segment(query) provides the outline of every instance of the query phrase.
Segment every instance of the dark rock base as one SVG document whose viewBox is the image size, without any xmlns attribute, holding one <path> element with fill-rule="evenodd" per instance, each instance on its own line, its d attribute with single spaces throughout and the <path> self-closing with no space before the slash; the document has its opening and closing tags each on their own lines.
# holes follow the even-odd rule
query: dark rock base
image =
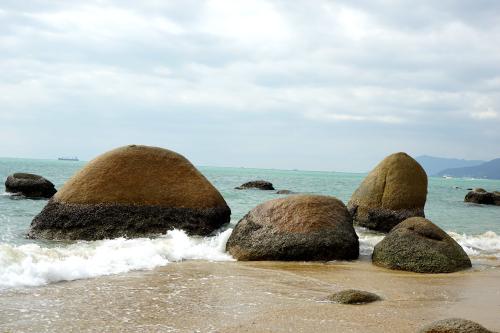
<svg viewBox="0 0 500 333">
<path fill-rule="evenodd" d="M 352 206 L 347 208 L 352 217 L 355 224 L 369 229 L 387 233 L 396 225 L 410 217 L 425 217 L 424 210 L 423 208 L 392 210 L 380 208 L 374 209 L 367 209 L 364 213 L 360 213 L 359 206 Z"/>
<path fill-rule="evenodd" d="M 226 245 L 226 250 L 239 260 L 247 261 L 258 260 L 303 261 L 353 260 L 358 258 L 359 254 L 359 245 L 358 238 L 354 232 L 341 234 L 321 231 L 308 234 L 276 232 L 276 230 L 268 226 L 263 226 L 251 221 L 247 214 L 243 219 L 246 220 L 244 224 L 240 221 L 233 231 Z"/>
<path fill-rule="evenodd" d="M 32 221 L 28 235 L 31 238 L 38 238 L 60 240 L 95 240 L 122 237 L 142 237 L 165 233 L 167 231 L 175 228 L 185 230 L 188 234 L 197 235 L 208 235 L 230 221 L 230 211 L 229 207 L 201 209 L 181 208 L 168 208 L 157 206 L 141 206 L 109 204 L 86 205 L 59 203 L 51 200 L 43 210 Z"/>
</svg>

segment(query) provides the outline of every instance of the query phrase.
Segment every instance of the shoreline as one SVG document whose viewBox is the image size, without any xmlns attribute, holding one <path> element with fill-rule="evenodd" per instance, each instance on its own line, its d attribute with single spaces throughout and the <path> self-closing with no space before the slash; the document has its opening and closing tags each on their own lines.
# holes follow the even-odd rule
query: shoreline
<svg viewBox="0 0 500 333">
<path fill-rule="evenodd" d="M 41 287 L 0 291 L 2 307 L 0 314 L 0 331 L 44 332 L 53 331 L 77 331 L 98 332 L 104 330 L 114 332 L 305 332 L 311 331 L 366 332 L 415 332 L 424 325 L 433 321 L 453 317 L 460 317 L 476 321 L 492 331 L 500 331 L 500 320 L 497 315 L 500 309 L 500 266 L 489 260 L 487 267 L 475 259 L 473 269 L 449 274 L 421 274 L 389 270 L 372 265 L 370 261 L 363 259 L 350 262 L 214 262 L 193 260 L 174 263 L 148 271 L 138 271 L 83 280 L 56 283 Z M 324 298 L 333 292 L 352 288 L 378 293 L 384 300 L 366 305 L 343 305 L 326 302 Z"/>
</svg>

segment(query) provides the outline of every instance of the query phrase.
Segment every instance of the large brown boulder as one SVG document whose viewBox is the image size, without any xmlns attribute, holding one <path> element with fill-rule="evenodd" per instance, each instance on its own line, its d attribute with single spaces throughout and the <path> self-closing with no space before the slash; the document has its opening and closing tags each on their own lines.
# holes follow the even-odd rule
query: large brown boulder
<svg viewBox="0 0 500 333">
<path fill-rule="evenodd" d="M 56 192 L 54 184 L 45 178 L 41 176 L 35 174 L 25 173 L 15 173 L 8 176 L 5 182 L 5 186 L 6 192 L 18 194 L 31 198 L 49 198 L 53 196 Z"/>
<path fill-rule="evenodd" d="M 462 270 L 471 267 L 471 261 L 461 246 L 444 231 L 427 219 L 419 217 L 413 217 L 402 222 L 392 229 L 390 233 L 380 242 L 375 246 L 372 256 L 372 260 L 374 264 L 391 269 L 417 272 L 422 273 L 447 273 Z"/>
<path fill-rule="evenodd" d="M 235 227 L 227 243 L 227 251 L 238 260 L 313 260 L 356 259 L 359 254 L 359 247 L 358 238 L 354 230 L 351 218 L 344 204 L 339 200 L 333 197 L 314 195 L 295 195 L 268 201 L 252 209 Z"/>
<path fill-rule="evenodd" d="M 172 228 L 182 229 L 191 234 L 207 235 L 230 221 L 230 210 L 222 196 L 202 174 L 184 157 L 170 150 L 154 147 L 131 145 L 113 150 L 101 155 L 90 162 L 70 179 L 65 184 L 34 219 L 28 235 L 34 238 L 63 239 L 81 239 L 90 240 L 119 237 L 135 237 L 163 233 Z"/>
<path fill-rule="evenodd" d="M 409 217 L 416 216 L 424 217 L 424 209 L 427 192 L 427 176 L 424 170 L 417 161 L 405 153 L 396 153 L 387 157 L 372 170 L 353 194 L 347 206 L 354 220 L 359 225 L 371 229 L 384 232 L 388 232 L 397 224 Z"/>
<path fill-rule="evenodd" d="M 481 325 L 475 322 L 469 320 L 458 318 L 450 318 L 436 321 L 421 328 L 418 332 L 421 333 L 494 333 Z"/>
<path fill-rule="evenodd" d="M 467 202 L 479 204 L 496 205 L 500 206 L 500 192 L 496 191 L 492 192 L 488 192 L 483 189 L 479 188 L 477 188 L 472 191 L 468 192 L 464 199 L 465 202 Z"/>
</svg>

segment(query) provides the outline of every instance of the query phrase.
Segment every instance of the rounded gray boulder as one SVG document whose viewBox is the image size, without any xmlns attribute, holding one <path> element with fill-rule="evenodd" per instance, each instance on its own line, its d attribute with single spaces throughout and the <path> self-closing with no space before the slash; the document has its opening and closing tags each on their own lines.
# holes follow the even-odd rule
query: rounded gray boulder
<svg viewBox="0 0 500 333">
<path fill-rule="evenodd" d="M 294 195 L 287 197 L 271 200 L 257 206 L 242 218 L 235 227 L 227 243 L 226 248 L 229 253 L 238 260 L 316 260 L 325 261 L 337 259 L 342 260 L 356 259 L 359 254 L 359 241 L 352 224 L 352 219 L 343 203 L 334 197 L 315 195 Z"/>
<path fill-rule="evenodd" d="M 380 242 L 375 247 L 372 256 L 372 261 L 376 265 L 391 269 L 409 271 L 423 273 L 447 273 L 462 270 L 471 267 L 471 261 L 461 246 L 444 231 L 427 219 L 419 217 L 413 217 L 402 222 L 392 229 L 390 233 Z"/>
</svg>

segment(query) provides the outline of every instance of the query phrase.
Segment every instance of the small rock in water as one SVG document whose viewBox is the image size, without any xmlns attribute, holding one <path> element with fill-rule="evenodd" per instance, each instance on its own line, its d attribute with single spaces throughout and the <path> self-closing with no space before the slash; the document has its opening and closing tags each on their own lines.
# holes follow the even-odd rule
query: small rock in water
<svg viewBox="0 0 500 333">
<path fill-rule="evenodd" d="M 275 193 L 278 194 L 287 194 L 285 195 L 292 194 L 296 193 L 290 190 L 279 190 Z"/>
<path fill-rule="evenodd" d="M 464 199 L 464 202 L 476 203 L 477 204 L 496 205 L 500 205 L 500 192 L 497 191 L 489 192 L 481 188 L 477 188 L 472 191 L 468 192 Z"/>
<path fill-rule="evenodd" d="M 275 190 L 272 183 L 262 180 L 258 180 L 254 181 L 250 181 L 243 184 L 235 188 L 236 189 L 240 190 L 247 189 L 251 189 L 270 190 Z"/>
<path fill-rule="evenodd" d="M 5 184 L 6 192 L 13 193 L 17 193 L 30 198 L 50 198 L 57 192 L 53 183 L 41 176 L 35 174 L 25 173 L 15 173 L 7 177 Z"/>
<path fill-rule="evenodd" d="M 439 320 L 425 326 L 419 330 L 419 333 L 494 333 L 477 323 L 469 320 L 458 318 L 448 318 L 450 319 Z"/>
<path fill-rule="evenodd" d="M 336 303 L 345 304 L 364 304 L 373 302 L 381 300 L 381 297 L 373 293 L 365 291 L 352 289 L 347 289 L 349 290 L 345 290 L 332 294 L 327 297 L 328 300 Z"/>
</svg>

